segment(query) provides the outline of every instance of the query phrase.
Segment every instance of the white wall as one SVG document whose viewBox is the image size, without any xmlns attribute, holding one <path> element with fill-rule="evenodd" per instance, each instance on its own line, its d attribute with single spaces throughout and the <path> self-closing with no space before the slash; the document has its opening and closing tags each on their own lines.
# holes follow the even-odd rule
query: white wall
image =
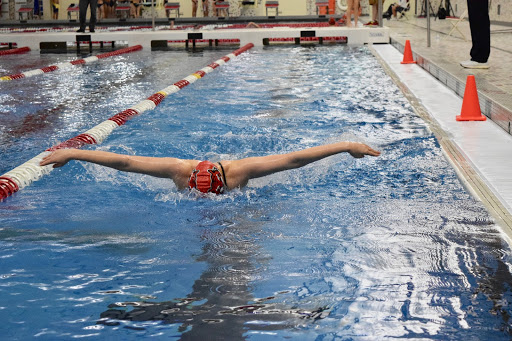
<svg viewBox="0 0 512 341">
<path fill-rule="evenodd" d="M 314 15 L 316 13 L 315 0 L 279 0 L 279 15 L 286 16 Z M 265 0 L 256 0 L 256 6 L 241 6 L 241 0 L 228 0 L 231 6 L 230 13 L 231 16 L 265 16 Z M 512 22 L 512 0 L 491 0 L 490 18 L 495 21 Z M 192 8 L 191 4 L 191 0 L 169 0 L 175 2 L 180 2 L 181 6 L 180 12 L 183 17 L 191 17 Z M 460 16 L 467 7 L 467 0 L 450 0 L 456 16 Z M 67 20 L 67 7 L 72 3 L 78 3 L 79 0 L 60 0 L 61 4 L 59 14 L 59 19 L 63 20 Z M 9 0 L 1 0 L 3 5 L 1 7 L 3 16 L 0 20 L 4 20 L 8 19 Z M 51 20 L 50 0 L 44 0 L 44 19 Z M 414 14 L 416 2 L 418 5 L 418 14 L 421 13 L 421 6 L 424 0 L 410 0 L 411 10 L 411 14 Z M 155 0 L 158 17 L 164 17 L 163 0 Z M 364 14 L 370 14 L 371 11 L 368 5 L 368 0 L 361 0 L 364 10 Z M 441 0 L 430 0 L 435 12 L 438 8 Z M 391 3 L 393 3 L 397 0 L 385 0 L 383 7 L 385 11 Z M 343 14 L 340 9 L 336 7 L 336 14 Z M 202 17 L 202 12 L 199 8 L 197 16 Z M 269 14 L 273 15 L 275 11 L 271 10 Z M 17 12 L 15 18 L 18 19 Z"/>
</svg>

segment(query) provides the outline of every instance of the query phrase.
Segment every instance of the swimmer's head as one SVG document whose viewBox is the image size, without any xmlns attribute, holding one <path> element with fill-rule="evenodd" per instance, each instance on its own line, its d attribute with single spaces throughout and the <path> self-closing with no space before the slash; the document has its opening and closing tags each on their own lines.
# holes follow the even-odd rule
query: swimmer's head
<svg viewBox="0 0 512 341">
<path fill-rule="evenodd" d="M 212 193 L 219 194 L 223 193 L 224 189 L 224 185 L 221 174 L 217 167 L 212 163 L 208 161 L 202 161 L 196 166 L 191 175 L 189 181 L 189 188 L 192 189 L 194 188 L 203 193 Z"/>
<path fill-rule="evenodd" d="M 332 16 L 329 20 L 328 24 L 332 26 L 336 25 L 336 21 Z"/>
</svg>

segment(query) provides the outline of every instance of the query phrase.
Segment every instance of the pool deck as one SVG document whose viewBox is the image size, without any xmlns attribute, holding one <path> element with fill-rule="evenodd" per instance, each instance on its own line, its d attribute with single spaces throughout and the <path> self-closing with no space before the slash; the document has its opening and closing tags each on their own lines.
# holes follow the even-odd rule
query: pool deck
<svg viewBox="0 0 512 341">
<path fill-rule="evenodd" d="M 512 116 L 512 45 L 512 27 L 504 25 L 491 25 L 491 55 L 489 61 L 491 68 L 487 70 L 471 70 L 462 68 L 458 62 L 470 59 L 471 39 L 468 21 L 462 21 L 452 35 L 448 35 L 452 27 L 450 20 L 431 20 L 431 47 L 427 46 L 426 19 L 410 18 L 408 20 L 386 21 L 385 25 L 389 27 L 392 45 L 374 45 L 376 52 L 388 66 L 388 71 L 397 81 L 411 101 L 417 112 L 423 116 L 440 141 L 441 145 L 470 190 L 479 197 L 489 209 L 508 237 L 512 237 L 512 139 L 510 123 Z M 484 122 L 456 122 L 455 116 L 460 115 L 466 79 L 468 75 L 475 75 L 482 110 L 490 119 Z M 414 56 L 419 65 L 401 65 L 403 46 L 406 40 L 410 40 Z"/>
</svg>

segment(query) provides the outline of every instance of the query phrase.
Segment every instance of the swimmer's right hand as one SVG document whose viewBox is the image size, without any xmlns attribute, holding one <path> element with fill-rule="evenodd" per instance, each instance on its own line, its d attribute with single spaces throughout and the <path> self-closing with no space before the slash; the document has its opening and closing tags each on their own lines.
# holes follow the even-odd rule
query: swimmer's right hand
<svg viewBox="0 0 512 341">
<path fill-rule="evenodd" d="M 381 154 L 380 151 L 375 150 L 365 144 L 356 142 L 351 142 L 350 144 L 350 148 L 349 153 L 355 158 L 362 158 L 366 155 L 373 156 L 378 156 Z"/>
<path fill-rule="evenodd" d="M 51 164 L 53 164 L 53 168 L 57 168 L 63 166 L 72 159 L 72 150 L 70 149 L 58 149 L 49 154 L 42 159 L 40 163 L 40 166 L 45 166 Z"/>
</svg>

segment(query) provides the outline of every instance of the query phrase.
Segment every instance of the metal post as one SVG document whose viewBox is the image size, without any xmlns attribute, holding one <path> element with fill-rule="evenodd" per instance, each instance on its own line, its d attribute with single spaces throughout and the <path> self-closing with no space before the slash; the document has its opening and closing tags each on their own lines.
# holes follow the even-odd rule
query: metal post
<svg viewBox="0 0 512 341">
<path fill-rule="evenodd" d="M 426 7 L 427 25 L 427 47 L 431 47 L 431 37 L 430 18 L 430 0 L 426 0 Z"/>
<path fill-rule="evenodd" d="M 152 0 L 152 31 L 155 31 L 155 5 L 154 0 Z"/>
</svg>

